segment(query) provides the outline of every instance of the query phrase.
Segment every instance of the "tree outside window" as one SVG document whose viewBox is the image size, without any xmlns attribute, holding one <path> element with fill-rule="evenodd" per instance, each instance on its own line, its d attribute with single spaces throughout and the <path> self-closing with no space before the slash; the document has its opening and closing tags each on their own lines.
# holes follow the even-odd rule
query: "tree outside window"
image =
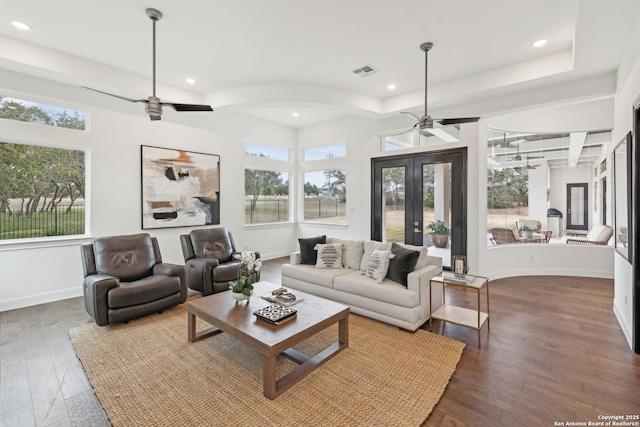
<svg viewBox="0 0 640 427">
<path fill-rule="evenodd" d="M 85 233 L 85 155 L 84 151 L 0 142 L 0 240 L 52 236 L 81 235 Z"/>
<path fill-rule="evenodd" d="M 249 224 L 279 222 L 289 222 L 289 174 L 286 172 L 246 168 L 245 171 L 245 223 Z"/>
<path fill-rule="evenodd" d="M 346 174 L 345 170 L 339 169 L 327 169 L 321 171 L 305 172 L 304 177 L 304 221 L 339 223 L 342 224 L 346 223 Z"/>
</svg>

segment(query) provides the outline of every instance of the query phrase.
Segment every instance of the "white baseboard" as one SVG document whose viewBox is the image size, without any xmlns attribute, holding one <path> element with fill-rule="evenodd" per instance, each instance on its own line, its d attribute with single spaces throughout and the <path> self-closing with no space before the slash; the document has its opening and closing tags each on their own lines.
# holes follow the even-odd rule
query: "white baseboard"
<svg viewBox="0 0 640 427">
<path fill-rule="evenodd" d="M 618 308 L 614 303 L 613 308 L 614 314 L 626 338 L 631 350 L 633 350 L 632 337 L 633 336 L 631 327 L 627 323 L 622 312 Z"/>
<path fill-rule="evenodd" d="M 0 301 L 0 312 L 31 306 L 82 296 L 83 294 L 82 288 L 80 285 L 79 287 L 52 292 L 34 295 L 18 298 L 8 300 Z"/>
</svg>

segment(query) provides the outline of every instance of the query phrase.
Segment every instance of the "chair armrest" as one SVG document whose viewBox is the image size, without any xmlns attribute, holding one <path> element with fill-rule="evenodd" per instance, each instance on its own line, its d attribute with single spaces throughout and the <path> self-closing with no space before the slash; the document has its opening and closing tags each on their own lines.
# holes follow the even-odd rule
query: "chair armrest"
<svg viewBox="0 0 640 427">
<path fill-rule="evenodd" d="M 95 274 L 84 277 L 83 286 L 83 290 L 86 310 L 93 318 L 97 325 L 103 326 L 109 324 L 108 313 L 108 292 L 112 289 L 119 286 L 120 280 L 113 276 L 102 274 Z"/>
<path fill-rule="evenodd" d="M 153 266 L 153 275 L 159 275 L 174 276 L 180 278 L 180 304 L 187 300 L 186 299 L 188 295 L 188 289 L 186 281 L 186 273 L 185 266 L 176 264 L 168 263 L 158 263 Z"/>
<path fill-rule="evenodd" d="M 290 261 L 289 263 L 293 265 L 300 265 L 301 263 L 301 252 L 299 251 L 297 251 L 290 254 Z"/>
<path fill-rule="evenodd" d="M 193 289 L 199 290 L 205 293 L 205 295 L 211 295 L 213 292 L 213 269 L 220 264 L 217 259 L 209 258 L 192 258 L 187 261 L 185 267 L 186 269 L 187 285 Z"/>
<path fill-rule="evenodd" d="M 596 241 L 592 241 L 584 239 L 566 239 L 564 242 L 568 244 L 572 244 L 593 245 L 598 245 L 605 246 L 608 244 L 608 240 L 607 242 Z"/>
<path fill-rule="evenodd" d="M 587 233 L 583 233 L 573 232 L 568 231 L 564 233 L 566 237 L 567 236 L 584 237 L 588 236 L 587 235 Z"/>
<path fill-rule="evenodd" d="M 176 264 L 168 263 L 158 263 L 153 266 L 153 275 L 160 275 L 175 276 L 184 277 L 185 266 Z"/>
</svg>

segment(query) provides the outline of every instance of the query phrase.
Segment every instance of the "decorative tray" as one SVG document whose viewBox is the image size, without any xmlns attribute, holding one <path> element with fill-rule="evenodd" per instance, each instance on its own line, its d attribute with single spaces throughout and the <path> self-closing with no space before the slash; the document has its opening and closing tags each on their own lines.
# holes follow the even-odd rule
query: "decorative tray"
<svg viewBox="0 0 640 427">
<path fill-rule="evenodd" d="M 274 304 L 258 310 L 253 313 L 259 318 L 273 324 L 279 324 L 291 319 L 297 314 L 297 310 L 277 304 Z"/>
</svg>

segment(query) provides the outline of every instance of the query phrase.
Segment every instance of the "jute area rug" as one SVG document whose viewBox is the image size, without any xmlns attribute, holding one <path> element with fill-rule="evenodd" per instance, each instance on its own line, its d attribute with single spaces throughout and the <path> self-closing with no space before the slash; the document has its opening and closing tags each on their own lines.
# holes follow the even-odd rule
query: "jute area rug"
<svg viewBox="0 0 640 427">
<path fill-rule="evenodd" d="M 442 395 L 461 356 L 464 344 L 423 330 L 412 333 L 352 314 L 349 321 L 349 347 L 328 361 L 273 401 L 262 395 L 262 360 L 260 355 L 232 337 L 224 333 L 193 343 L 188 342 L 186 303 L 161 314 L 152 315 L 120 325 L 101 327 L 91 323 L 70 330 L 69 335 L 95 393 L 114 426 L 366 426 L 419 426 L 428 416 Z M 337 339 L 337 325 L 295 346 L 309 356 Z M 280 356 L 277 363 L 278 378 L 296 365 Z M 198 318 L 199 326 L 208 326 Z"/>
</svg>

